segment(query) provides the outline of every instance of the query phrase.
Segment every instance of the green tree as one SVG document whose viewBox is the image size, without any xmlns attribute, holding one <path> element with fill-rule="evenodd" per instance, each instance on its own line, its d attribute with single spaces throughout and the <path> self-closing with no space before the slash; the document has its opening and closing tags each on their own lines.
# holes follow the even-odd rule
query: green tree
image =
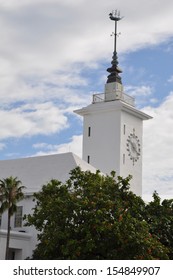
<svg viewBox="0 0 173 280">
<path fill-rule="evenodd" d="M 130 176 L 124 179 L 120 177 L 116 178 L 114 173 L 109 176 L 102 176 L 99 172 L 91 173 L 90 171 L 82 172 L 79 167 L 71 171 L 70 179 L 64 184 L 56 180 L 51 180 L 46 186 L 45 184 L 40 192 L 35 194 L 36 205 L 31 216 L 31 214 L 26 217 L 27 225 L 34 225 L 39 232 L 38 237 L 38 244 L 33 254 L 33 259 L 167 259 L 167 249 L 158 241 L 156 237 L 150 234 L 148 224 L 143 218 L 143 214 L 145 210 L 145 204 L 141 198 L 132 193 L 129 189 Z"/>
<path fill-rule="evenodd" d="M 173 260 L 173 199 L 166 199 L 162 201 L 157 192 L 154 192 L 153 197 L 153 201 L 152 201 L 146 205 L 146 209 L 145 218 L 147 222 L 150 226 L 150 233 L 156 235 L 159 240 L 163 244 L 168 248 L 169 248 L 169 258 Z"/>
<path fill-rule="evenodd" d="M 8 214 L 7 229 L 6 251 L 5 255 L 5 259 L 9 259 L 9 251 L 10 231 L 10 225 L 11 217 L 16 211 L 17 207 L 16 203 L 22 199 L 23 199 L 24 195 L 22 191 L 24 187 L 24 186 L 21 185 L 21 181 L 18 180 L 17 177 L 11 177 L 13 176 L 0 180 L 0 214 L 7 210 Z"/>
</svg>

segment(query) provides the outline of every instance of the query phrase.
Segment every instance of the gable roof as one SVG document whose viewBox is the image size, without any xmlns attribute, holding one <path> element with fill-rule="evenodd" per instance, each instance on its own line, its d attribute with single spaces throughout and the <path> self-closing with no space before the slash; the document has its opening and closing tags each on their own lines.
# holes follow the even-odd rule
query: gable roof
<svg viewBox="0 0 173 280">
<path fill-rule="evenodd" d="M 28 193 L 39 191 L 43 185 L 47 183 L 52 179 L 57 179 L 60 181 L 65 182 L 69 177 L 69 172 L 76 167 L 80 166 L 83 171 L 89 170 L 95 173 L 96 169 L 95 168 L 83 160 L 73 153 L 69 152 L 69 153 L 56 154 L 52 155 L 33 157 L 16 159 L 8 160 L 0 160 L 0 179 L 6 178 L 10 176 L 17 177 L 22 183 L 26 188 L 25 192 Z"/>
</svg>

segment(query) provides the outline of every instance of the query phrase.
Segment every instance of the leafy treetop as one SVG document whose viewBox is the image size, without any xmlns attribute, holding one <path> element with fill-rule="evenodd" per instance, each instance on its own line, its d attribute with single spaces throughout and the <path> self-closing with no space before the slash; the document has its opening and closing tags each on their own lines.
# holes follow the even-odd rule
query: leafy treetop
<svg viewBox="0 0 173 280">
<path fill-rule="evenodd" d="M 48 184 L 43 186 L 41 191 L 35 194 L 36 204 L 33 213 L 26 217 L 27 225 L 34 225 L 39 232 L 38 237 L 39 242 L 33 254 L 33 259 L 69 259 L 73 260 L 80 259 L 94 259 L 98 260 L 111 259 L 168 259 L 168 250 L 158 239 L 156 235 L 150 233 L 150 225 L 144 217 L 144 212 L 146 216 L 146 206 L 143 200 L 130 191 L 129 186 L 131 175 L 126 178 L 118 177 L 112 172 L 111 176 L 102 176 L 99 172 L 93 173 L 89 171 L 83 171 L 78 167 L 71 171 L 69 180 L 64 184 L 57 180 L 51 180 Z"/>
</svg>

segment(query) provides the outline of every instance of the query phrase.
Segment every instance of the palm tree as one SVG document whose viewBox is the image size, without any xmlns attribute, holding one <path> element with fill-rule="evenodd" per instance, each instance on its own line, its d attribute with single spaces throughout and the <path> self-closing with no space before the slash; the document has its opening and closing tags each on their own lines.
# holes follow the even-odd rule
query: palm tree
<svg viewBox="0 0 173 280">
<path fill-rule="evenodd" d="M 22 191 L 24 187 L 21 182 L 17 177 L 13 177 L 11 176 L 0 181 L 0 214 L 7 210 L 8 212 L 8 223 L 7 230 L 6 249 L 5 258 L 6 260 L 9 259 L 9 250 L 10 232 L 10 228 L 11 216 L 16 212 L 17 208 L 17 202 L 23 199 L 24 195 Z"/>
</svg>

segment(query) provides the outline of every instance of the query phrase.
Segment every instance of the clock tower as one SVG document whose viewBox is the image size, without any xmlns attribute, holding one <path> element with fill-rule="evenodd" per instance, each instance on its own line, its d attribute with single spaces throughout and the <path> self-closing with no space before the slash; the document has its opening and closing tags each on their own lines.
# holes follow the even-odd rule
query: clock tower
<svg viewBox="0 0 173 280">
<path fill-rule="evenodd" d="M 117 30 L 117 23 L 121 18 L 119 12 L 116 11 L 109 14 L 110 19 L 115 22 L 114 45 L 114 50 L 111 65 L 107 70 L 109 73 L 105 87 L 104 93 L 98 94 L 94 94 L 93 97 L 92 103 L 86 107 L 75 111 L 79 115 L 83 116 L 84 120 L 83 131 L 83 159 L 104 173 L 109 174 L 112 170 L 116 171 L 116 174 L 125 177 L 130 174 L 132 175 L 131 186 L 131 190 L 138 195 L 142 196 L 142 146 L 143 124 L 143 120 L 147 120 L 151 118 L 150 116 L 137 109 L 135 106 L 135 102 L 134 98 L 124 93 L 120 75 L 122 71 L 118 66 L 118 61 L 116 48 Z"/>
</svg>

